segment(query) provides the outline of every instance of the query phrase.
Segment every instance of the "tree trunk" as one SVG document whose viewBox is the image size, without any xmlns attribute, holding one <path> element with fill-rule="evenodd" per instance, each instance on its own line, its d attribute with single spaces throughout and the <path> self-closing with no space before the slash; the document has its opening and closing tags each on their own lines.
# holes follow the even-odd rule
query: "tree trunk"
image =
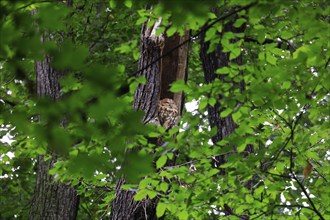
<svg viewBox="0 0 330 220">
<path fill-rule="evenodd" d="M 44 219 L 51 220 L 71 220 L 76 219 L 78 209 L 79 199 L 75 190 L 69 186 L 59 182 L 54 182 L 54 177 L 48 174 L 49 171 L 53 166 L 56 161 L 56 155 L 52 155 L 52 157 L 46 161 L 44 160 L 44 156 L 40 155 L 38 158 L 37 169 L 37 179 L 33 198 L 29 216 L 29 219 L 34 220 Z M 61 73 L 55 70 L 50 66 L 51 58 L 47 56 L 43 61 L 39 61 L 35 63 L 37 89 L 38 97 L 47 96 L 54 100 L 60 98 L 60 89 L 59 80 Z"/>
<path fill-rule="evenodd" d="M 215 73 L 217 69 L 229 66 L 229 63 L 232 62 L 241 65 L 242 63 L 242 55 L 231 61 L 229 59 L 229 53 L 225 53 L 222 51 L 222 47 L 220 44 L 212 53 L 207 53 L 209 46 L 209 42 L 204 42 L 205 36 L 205 32 L 203 32 L 201 38 L 201 44 L 200 55 L 202 62 L 204 73 L 205 80 L 208 84 L 213 82 L 216 78 L 220 79 L 224 83 L 229 83 L 224 80 L 226 75 L 219 75 Z M 220 106 L 219 102 L 215 102 L 217 103 L 213 106 L 208 105 L 208 113 L 210 125 L 212 128 L 215 127 L 217 128 L 217 133 L 212 137 L 212 141 L 215 145 L 219 141 L 233 133 L 237 126 L 230 115 L 224 118 L 220 117 L 220 112 L 224 109 Z M 244 28 L 234 28 L 233 25 L 234 21 L 230 21 L 224 25 L 223 29 L 223 33 L 227 32 L 240 33 L 244 31 Z M 225 156 L 217 156 L 215 159 L 215 166 L 219 166 L 225 162 Z M 243 81 L 236 86 L 239 86 L 241 91 L 244 90 L 244 86 Z M 218 99 L 222 98 L 220 93 Z M 222 175 L 224 172 L 222 169 Z M 235 40 L 232 41 L 235 42 Z"/>
<path fill-rule="evenodd" d="M 200 55 L 202 62 L 204 73 L 206 83 L 212 83 L 216 78 L 220 79 L 224 83 L 229 83 L 224 80 L 227 75 L 219 75 L 215 73 L 217 69 L 229 66 L 229 63 L 232 62 L 242 66 L 242 57 L 241 55 L 235 59 L 229 60 L 229 54 L 222 51 L 222 47 L 220 44 L 212 53 L 207 53 L 209 46 L 209 42 L 205 42 L 205 32 L 203 32 L 201 38 L 201 46 Z M 212 128 L 217 127 L 217 133 L 212 137 L 212 141 L 215 145 L 219 141 L 233 133 L 237 126 L 233 120 L 231 115 L 224 117 L 220 117 L 220 114 L 224 109 L 219 102 L 215 102 L 217 103 L 213 106 L 208 105 L 208 113 L 210 125 Z M 226 32 L 240 33 L 244 32 L 245 27 L 237 28 L 233 26 L 235 19 L 233 19 L 224 25 L 222 34 Z M 215 156 L 214 162 L 214 166 L 218 167 L 226 162 L 226 155 Z M 226 215 L 233 215 L 233 210 L 225 203 L 223 209 Z M 236 82 L 230 82 L 240 89 L 242 92 L 244 89 L 244 82 L 234 83 Z M 251 146 L 248 146 L 246 150 L 247 152 L 251 153 L 253 150 Z M 225 169 L 221 169 L 219 175 L 225 175 Z M 248 219 L 248 216 L 240 216 L 240 219 Z M 237 39 L 232 39 L 233 44 L 236 40 Z M 219 100 L 223 97 L 219 94 Z M 232 151 L 235 151 L 234 146 Z"/>
<path fill-rule="evenodd" d="M 158 106 L 159 100 L 165 98 L 173 99 L 177 106 L 181 109 L 183 96 L 182 93 L 175 94 L 168 91 L 169 85 L 176 80 L 185 80 L 187 71 L 187 64 L 188 46 L 184 45 L 177 50 L 171 50 L 188 38 L 188 34 L 182 37 L 176 35 L 168 38 L 162 35 L 158 36 L 155 35 L 157 29 L 161 22 L 160 18 L 152 27 L 148 28 L 147 23 L 143 24 L 141 36 L 141 55 L 139 61 L 138 69 L 142 71 L 137 72 L 137 76 L 143 76 L 147 79 L 144 85 L 140 84 L 135 93 L 135 98 L 133 106 L 136 110 L 143 110 L 145 114 L 143 119 L 144 123 L 156 122 Z M 122 190 L 120 187 L 125 183 L 125 179 L 121 178 L 117 183 L 116 192 L 116 197 L 112 204 L 111 220 L 136 220 L 149 219 L 147 220 L 157 219 L 156 214 L 157 199 L 150 200 L 148 198 L 138 202 L 134 201 L 135 192 Z"/>
<path fill-rule="evenodd" d="M 49 171 L 53 166 L 57 159 L 57 155 L 53 154 L 51 158 L 45 161 L 43 155 L 38 155 L 37 168 L 37 178 L 29 215 L 29 219 L 34 220 L 72 220 L 76 219 L 78 210 L 79 198 L 75 189 L 65 184 L 54 181 L 54 176 L 49 175 Z M 35 61 L 36 82 L 37 90 L 37 95 L 40 97 L 48 97 L 54 101 L 60 98 L 60 86 L 59 79 L 64 74 L 52 68 L 51 63 L 51 56 L 46 55 L 43 61 Z M 73 4 L 73 0 L 67 0 L 66 5 L 71 8 Z M 47 41 L 48 37 L 43 36 L 41 41 Z M 32 15 L 38 12 L 33 10 Z M 64 122 L 62 124 L 63 127 Z"/>
<path fill-rule="evenodd" d="M 37 173 L 37 178 L 33 201 L 32 202 L 29 217 L 29 219 L 34 220 L 72 220 L 76 219 L 78 209 L 78 205 L 79 201 L 76 191 L 71 187 L 59 182 L 54 182 L 54 177 L 48 174 L 49 171 L 53 166 L 56 161 L 56 157 L 54 155 L 50 160 L 45 161 L 43 156 L 38 156 Z"/>
</svg>

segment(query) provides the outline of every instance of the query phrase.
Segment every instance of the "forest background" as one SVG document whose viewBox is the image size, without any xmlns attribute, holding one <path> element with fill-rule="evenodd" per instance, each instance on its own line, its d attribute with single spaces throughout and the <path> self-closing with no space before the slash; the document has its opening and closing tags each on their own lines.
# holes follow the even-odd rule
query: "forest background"
<svg viewBox="0 0 330 220">
<path fill-rule="evenodd" d="M 330 219 L 329 112 L 330 79 L 329 72 L 330 7 L 328 1 L 288 1 L 220 0 L 190 1 L 105 0 L 90 1 L 84 0 L 46 1 L 0 1 L 0 135 L 2 139 L 0 150 L 0 219 L 226 219 L 296 219 Z M 177 123 L 167 129 L 158 120 L 158 101 L 164 98 L 173 98 L 178 109 Z M 195 103 L 196 108 L 187 110 L 185 103 Z"/>
</svg>

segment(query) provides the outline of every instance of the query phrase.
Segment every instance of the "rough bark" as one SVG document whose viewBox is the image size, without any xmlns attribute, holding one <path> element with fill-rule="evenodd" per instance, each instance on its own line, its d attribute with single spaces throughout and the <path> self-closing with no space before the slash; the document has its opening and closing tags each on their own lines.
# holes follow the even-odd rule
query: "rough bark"
<svg viewBox="0 0 330 220">
<path fill-rule="evenodd" d="M 45 220 L 43 219 L 52 220 L 72 220 L 76 219 L 78 209 L 79 199 L 75 189 L 65 184 L 55 181 L 53 176 L 49 175 L 49 171 L 53 166 L 57 159 L 57 157 L 54 153 L 51 158 L 45 161 L 43 155 L 38 156 L 37 167 L 37 179 L 29 215 L 29 219 L 34 220 Z M 55 70 L 51 65 L 51 56 L 47 56 L 41 61 L 36 61 L 35 64 L 37 95 L 40 97 L 47 97 L 55 101 L 60 98 L 60 87 L 59 80 L 63 73 Z M 72 7 L 73 0 L 67 0 L 67 7 Z M 44 36 L 41 41 L 46 41 L 49 37 Z M 33 14 L 37 13 L 36 9 L 32 13 Z"/>
<path fill-rule="evenodd" d="M 215 73 L 217 69 L 228 66 L 232 62 L 242 66 L 242 57 L 241 55 L 235 59 L 229 60 L 229 54 L 222 51 L 223 49 L 221 45 L 216 48 L 214 52 L 208 53 L 207 52 L 209 48 L 209 42 L 205 42 L 205 31 L 201 37 L 201 46 L 200 55 L 202 62 L 204 73 L 206 83 L 212 83 L 216 78 L 220 79 L 222 83 L 229 83 L 225 81 L 226 75 L 219 75 Z M 219 116 L 223 108 L 218 101 L 214 106 L 208 105 L 208 114 L 211 128 L 216 127 L 218 132 L 211 138 L 214 144 L 233 133 L 237 126 L 233 120 L 231 115 L 223 118 Z M 223 28 L 223 32 L 219 36 L 226 32 L 240 33 L 244 32 L 245 27 L 237 28 L 234 27 L 235 18 L 225 24 Z M 216 156 L 214 160 L 214 166 L 218 167 L 226 162 L 226 155 L 222 155 L 220 156 Z M 233 210 L 225 202 L 223 209 L 226 215 L 233 215 Z M 236 82 L 228 82 L 233 84 L 237 87 L 242 91 L 245 89 L 244 82 L 234 83 Z M 246 148 L 246 152 L 250 153 L 254 150 L 251 145 Z M 226 170 L 221 168 L 220 175 L 224 175 Z M 249 217 L 244 215 L 242 216 L 238 216 L 242 219 L 249 219 Z M 247 183 L 248 188 L 251 184 L 252 180 Z M 233 44 L 238 39 L 232 39 Z M 218 98 L 219 100 L 223 97 L 219 94 Z M 232 151 L 235 151 L 234 147 Z"/>
<path fill-rule="evenodd" d="M 77 212 L 78 208 L 78 197 L 76 191 L 71 187 L 59 182 L 54 182 L 54 177 L 48 174 L 48 172 L 53 166 L 56 161 L 56 157 L 54 155 L 50 160 L 45 161 L 43 156 L 38 156 L 37 173 L 37 178 L 33 201 L 32 202 L 30 210 L 29 219 L 34 220 L 71 220 L 76 219 Z"/>
<path fill-rule="evenodd" d="M 168 91 L 169 84 L 179 79 L 183 80 L 186 78 L 188 47 L 186 45 L 177 51 L 169 52 L 175 47 L 189 37 L 188 34 L 182 37 L 176 35 L 173 37 L 155 36 L 156 30 L 161 21 L 161 19 L 148 29 L 146 22 L 142 27 L 141 40 L 141 54 L 139 62 L 138 69 L 143 71 L 138 72 L 137 76 L 143 76 L 147 79 L 144 85 L 140 84 L 135 92 L 134 109 L 145 111 L 144 119 L 144 123 L 154 122 L 154 120 L 157 116 L 158 103 L 161 98 L 172 98 L 181 109 L 183 94 L 174 94 Z M 149 219 L 157 219 L 156 214 L 157 199 L 146 199 L 138 202 L 134 201 L 134 192 L 122 190 L 120 187 L 125 183 L 125 179 L 121 178 L 117 183 L 116 190 L 116 197 L 112 204 L 112 210 L 110 219 L 115 220 L 127 220 L 132 219 L 136 220 Z"/>
<path fill-rule="evenodd" d="M 133 107 L 138 110 L 143 110 L 145 113 L 143 121 L 147 123 L 155 118 L 157 114 L 157 104 L 160 96 L 161 80 L 160 72 L 161 70 L 161 56 L 164 43 L 164 37 L 162 36 L 156 37 L 156 30 L 161 21 L 158 21 L 153 27 L 149 28 L 147 27 L 147 23 L 144 24 L 142 28 L 141 39 L 141 44 L 140 48 L 141 54 L 139 61 L 138 69 L 143 71 L 138 72 L 137 77 L 142 76 L 146 78 L 146 84 L 140 84 L 135 93 L 134 102 Z"/>
<path fill-rule="evenodd" d="M 229 59 L 229 53 L 225 53 L 222 51 L 222 47 L 220 44 L 212 53 L 207 53 L 209 46 L 209 42 L 204 42 L 205 36 L 205 32 L 203 32 L 201 38 L 201 44 L 200 55 L 202 62 L 204 73 L 205 82 L 209 84 L 213 82 L 216 78 L 220 79 L 224 83 L 226 83 L 224 79 L 226 75 L 220 75 L 215 73 L 217 69 L 228 66 L 230 62 L 231 62 L 241 65 L 242 63 L 242 57 L 240 56 L 235 59 L 231 61 Z M 208 113 L 210 125 L 212 128 L 215 127 L 217 128 L 217 133 L 212 137 L 212 141 L 215 145 L 219 141 L 233 133 L 237 126 L 230 115 L 224 118 L 220 117 L 220 113 L 223 109 L 219 102 L 215 102 L 217 103 L 213 106 L 208 105 Z M 228 32 L 239 33 L 243 31 L 242 27 L 240 29 L 232 27 L 234 20 L 224 25 L 223 29 L 223 33 Z M 225 156 L 217 156 L 215 159 L 215 166 L 219 166 L 225 162 Z M 244 83 L 239 83 L 240 90 L 244 90 Z M 219 94 L 219 100 L 223 97 Z M 222 172 L 223 175 L 223 169 Z"/>
<path fill-rule="evenodd" d="M 38 156 L 37 171 L 37 179 L 34 193 L 29 215 L 29 219 L 34 220 L 71 220 L 76 219 L 78 209 L 79 199 L 75 189 L 65 184 L 54 181 L 54 177 L 48 174 L 50 169 L 51 169 L 56 161 L 57 156 L 53 154 L 51 158 L 46 161 L 42 155 Z M 48 97 L 55 100 L 60 98 L 60 89 L 59 78 L 61 77 L 62 73 L 55 70 L 50 66 L 51 58 L 48 55 L 44 60 L 35 62 L 35 66 L 37 87 L 37 93 L 39 97 Z"/>
</svg>

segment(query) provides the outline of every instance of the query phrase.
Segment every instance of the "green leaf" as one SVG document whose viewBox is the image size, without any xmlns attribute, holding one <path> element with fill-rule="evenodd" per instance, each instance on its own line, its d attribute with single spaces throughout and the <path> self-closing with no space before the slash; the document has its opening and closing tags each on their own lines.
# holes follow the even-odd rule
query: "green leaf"
<svg viewBox="0 0 330 220">
<path fill-rule="evenodd" d="M 70 157 L 71 156 L 73 156 L 73 157 L 78 155 L 78 150 L 76 149 L 69 152 Z"/>
<path fill-rule="evenodd" d="M 147 138 L 146 138 L 142 136 L 141 137 L 140 136 L 138 140 L 140 144 L 145 146 L 149 143 L 148 142 Z"/>
<path fill-rule="evenodd" d="M 158 27 L 156 31 L 156 36 L 159 36 L 160 34 L 164 34 L 166 29 L 166 28 L 162 26 L 163 27 Z"/>
<path fill-rule="evenodd" d="M 241 115 L 242 117 L 241 111 L 238 111 L 234 113 L 233 112 L 232 117 L 235 123 L 236 122 L 237 124 L 238 120 L 239 118 L 240 120 Z"/>
<path fill-rule="evenodd" d="M 134 199 L 136 201 L 140 201 L 144 199 L 145 199 L 148 194 L 148 191 L 150 191 L 146 189 L 142 189 L 140 190 L 135 194 Z"/>
<path fill-rule="evenodd" d="M 266 55 L 265 52 L 260 52 L 258 55 L 259 60 L 261 61 L 265 60 Z"/>
<path fill-rule="evenodd" d="M 176 92 L 180 92 L 182 91 L 186 93 L 189 93 L 191 90 L 186 84 L 184 81 L 185 80 L 178 80 L 173 83 L 171 85 L 170 91 L 176 93 Z"/>
<path fill-rule="evenodd" d="M 233 26 L 237 28 L 241 27 L 246 21 L 246 19 L 242 18 L 240 18 L 236 20 Z"/>
<path fill-rule="evenodd" d="M 162 182 L 159 187 L 160 187 L 160 190 L 164 192 L 165 193 L 166 193 L 169 187 L 168 183 L 164 182 Z"/>
<path fill-rule="evenodd" d="M 287 81 L 285 81 L 282 85 L 282 89 L 289 89 L 291 86 L 291 82 Z"/>
<path fill-rule="evenodd" d="M 173 159 L 174 155 L 174 153 L 167 153 L 167 157 L 171 160 Z"/>
<path fill-rule="evenodd" d="M 187 211 L 182 211 L 178 213 L 178 217 L 180 220 L 184 220 L 188 219 L 189 215 Z"/>
<path fill-rule="evenodd" d="M 158 218 L 159 218 L 163 216 L 166 210 L 167 206 L 165 203 L 164 203 L 159 202 L 157 205 L 156 210 L 156 214 Z"/>
<path fill-rule="evenodd" d="M 220 117 L 224 118 L 231 114 L 233 110 L 230 108 L 226 108 L 225 110 L 220 113 Z"/>
<path fill-rule="evenodd" d="M 219 167 L 223 168 L 227 168 L 230 167 L 234 165 L 232 162 L 228 162 L 223 164 Z"/>
<path fill-rule="evenodd" d="M 204 175 L 207 177 L 210 177 L 215 175 L 216 174 L 220 172 L 220 170 L 218 169 L 212 169 Z"/>
<path fill-rule="evenodd" d="M 286 31 L 281 32 L 281 37 L 284 39 L 288 40 L 294 36 L 294 33 L 290 31 L 284 30 Z"/>
<path fill-rule="evenodd" d="M 210 41 L 212 39 L 216 37 L 217 29 L 215 28 L 209 28 L 211 29 L 207 30 L 205 37 L 205 42 Z"/>
<path fill-rule="evenodd" d="M 239 153 L 243 152 L 246 148 L 246 143 L 244 143 L 240 145 L 237 147 L 237 152 Z"/>
<path fill-rule="evenodd" d="M 149 198 L 152 199 L 156 197 L 157 196 L 157 192 L 149 190 L 148 191 L 147 193 Z"/>
<path fill-rule="evenodd" d="M 166 32 L 168 37 L 172 36 L 173 35 L 177 32 L 177 28 L 175 26 L 171 26 Z"/>
<path fill-rule="evenodd" d="M 226 74 L 230 73 L 230 68 L 226 67 L 224 67 L 216 70 L 216 74 Z"/>
<path fill-rule="evenodd" d="M 147 21 L 149 19 L 146 17 L 142 17 L 140 18 L 136 21 L 136 25 L 140 25 Z"/>
<path fill-rule="evenodd" d="M 146 178 L 142 180 L 141 180 L 139 184 L 139 188 L 142 189 L 148 188 L 147 187 L 151 182 L 151 178 Z"/>
<path fill-rule="evenodd" d="M 244 115 L 248 115 L 249 113 L 249 109 L 250 108 L 246 107 L 243 106 L 239 108 L 239 111 Z"/>
<path fill-rule="evenodd" d="M 117 2 L 116 4 L 116 0 L 110 0 L 109 3 L 109 7 L 112 8 L 116 8 Z"/>
<path fill-rule="evenodd" d="M 200 112 L 203 112 L 205 109 L 208 103 L 208 100 L 206 98 L 202 98 L 199 103 L 199 104 L 198 108 Z"/>
<path fill-rule="evenodd" d="M 167 160 L 167 156 L 165 155 L 163 155 L 157 160 L 156 165 L 157 170 L 158 169 L 162 167 L 166 164 Z"/>
<path fill-rule="evenodd" d="M 103 199 L 105 203 L 109 203 L 116 197 L 112 194 L 111 194 L 107 196 Z"/>
<path fill-rule="evenodd" d="M 151 132 L 147 134 L 149 135 L 148 136 L 152 138 L 155 138 L 160 136 L 162 134 L 155 132 Z"/>
<path fill-rule="evenodd" d="M 266 52 L 266 61 L 271 64 L 274 65 L 276 65 L 277 61 L 277 58 L 273 56 L 270 52 Z"/>
<path fill-rule="evenodd" d="M 261 186 L 259 187 L 254 190 L 254 194 L 257 196 L 260 196 L 264 191 L 264 186 Z"/>
<path fill-rule="evenodd" d="M 300 61 L 301 62 L 302 61 L 307 64 L 306 65 L 307 67 L 316 66 L 317 66 L 324 63 L 323 59 L 320 52 L 322 50 L 320 45 L 316 44 L 312 44 L 310 45 L 305 45 L 297 49 L 293 54 L 293 58 Z"/>
<path fill-rule="evenodd" d="M 212 97 L 210 99 L 209 97 L 208 104 L 213 107 L 216 103 L 216 99 Z"/>
<path fill-rule="evenodd" d="M 126 7 L 131 8 L 132 6 L 132 0 L 125 0 L 125 2 L 124 3 Z"/>
<path fill-rule="evenodd" d="M 229 60 L 232 60 L 238 57 L 241 53 L 241 49 L 240 48 L 236 48 L 230 51 L 230 55 Z"/>
<path fill-rule="evenodd" d="M 146 84 L 146 78 L 143 76 L 139 76 L 141 77 L 134 78 L 136 82 L 137 82 L 144 85 Z"/>
</svg>

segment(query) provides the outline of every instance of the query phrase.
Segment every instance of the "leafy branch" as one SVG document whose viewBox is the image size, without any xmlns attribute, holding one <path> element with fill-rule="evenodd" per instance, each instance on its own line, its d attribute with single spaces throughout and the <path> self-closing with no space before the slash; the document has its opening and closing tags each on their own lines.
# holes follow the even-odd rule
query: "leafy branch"
<svg viewBox="0 0 330 220">
<path fill-rule="evenodd" d="M 292 177 L 298 184 L 300 188 L 303 192 L 304 194 L 307 198 L 309 202 L 312 207 L 314 212 L 321 218 L 319 219 L 324 219 L 324 218 L 319 211 L 318 211 L 305 188 L 302 183 L 299 180 L 295 174 L 293 170 L 294 165 L 293 158 L 293 148 L 291 145 L 290 152 L 290 165 L 289 167 L 290 173 Z M 303 113 L 305 113 L 307 110 L 309 106 L 310 105 L 305 105 L 295 121 L 293 121 L 293 126 L 292 124 L 291 130 L 290 139 L 293 145 L 294 137 L 294 133 L 299 121 L 302 117 Z"/>
<path fill-rule="evenodd" d="M 300 188 L 303 192 L 304 194 L 307 198 L 309 202 L 312 207 L 312 210 L 323 220 L 324 218 L 320 212 L 319 212 L 315 206 L 315 205 L 311 199 L 303 184 L 299 180 L 293 171 L 293 151 L 291 147 L 290 152 L 290 172 L 292 176 L 292 177 L 298 184 Z"/>
<path fill-rule="evenodd" d="M 291 121 L 291 122 L 288 121 L 280 115 L 274 110 L 272 110 L 275 115 L 281 118 L 286 125 L 290 128 L 290 135 L 286 138 L 285 142 L 276 155 L 273 159 L 271 163 L 273 163 L 278 160 L 279 156 L 288 145 L 291 141 L 292 145 L 293 145 L 294 137 L 296 128 L 304 113 L 306 113 L 310 105 L 305 105 L 301 110 L 296 119 Z M 294 165 L 293 158 L 293 146 L 290 147 L 290 164 L 289 169 L 291 176 L 298 184 L 300 188 L 308 200 L 310 205 L 312 206 L 311 210 L 313 210 L 320 218 L 321 219 L 325 219 L 317 209 L 315 205 L 311 199 L 308 193 L 303 185 L 299 180 L 295 174 L 293 170 Z"/>
</svg>

